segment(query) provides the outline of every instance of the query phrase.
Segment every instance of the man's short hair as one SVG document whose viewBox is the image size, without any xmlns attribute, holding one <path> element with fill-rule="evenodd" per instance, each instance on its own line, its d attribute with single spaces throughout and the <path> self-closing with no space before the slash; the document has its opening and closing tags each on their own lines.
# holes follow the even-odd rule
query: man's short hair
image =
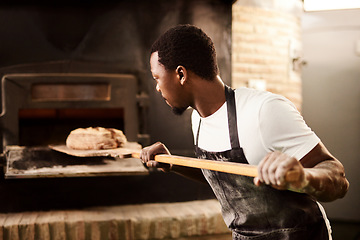
<svg viewBox="0 0 360 240">
<path fill-rule="evenodd" d="M 215 47 L 212 41 L 201 29 L 191 25 L 178 25 L 178 26 L 171 28 L 158 38 L 153 44 L 151 49 L 151 53 L 158 52 L 159 62 L 168 70 L 175 70 L 180 65 L 191 71 L 204 79 L 211 80 L 217 76 L 219 71 L 217 64 Z"/>
</svg>

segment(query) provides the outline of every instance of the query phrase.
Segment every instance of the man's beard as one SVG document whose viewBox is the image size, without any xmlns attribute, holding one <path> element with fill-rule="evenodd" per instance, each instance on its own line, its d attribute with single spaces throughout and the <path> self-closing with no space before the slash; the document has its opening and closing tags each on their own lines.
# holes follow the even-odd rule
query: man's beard
<svg viewBox="0 0 360 240">
<path fill-rule="evenodd" d="M 179 115 L 179 116 L 183 114 L 187 109 L 187 106 L 185 109 L 184 107 L 182 108 L 172 107 L 172 111 L 175 115 Z"/>
<path fill-rule="evenodd" d="M 172 111 L 174 114 L 179 116 L 183 114 L 187 109 L 189 107 L 174 107 L 170 105 L 164 97 L 163 96 L 164 102 L 165 100 L 169 107 L 170 106 L 172 110 Z"/>
</svg>

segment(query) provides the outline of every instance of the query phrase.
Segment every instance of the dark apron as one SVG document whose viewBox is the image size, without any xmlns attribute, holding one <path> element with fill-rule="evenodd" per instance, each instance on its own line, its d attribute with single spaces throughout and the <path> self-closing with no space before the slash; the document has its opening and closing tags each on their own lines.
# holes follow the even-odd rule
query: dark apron
<svg viewBox="0 0 360 240">
<path fill-rule="evenodd" d="M 258 240 L 267 239 L 281 240 L 284 239 L 315 240 L 329 239 L 328 232 L 322 215 L 316 202 L 309 195 L 288 191 L 280 191 L 268 186 L 262 186 L 258 187 L 254 185 L 253 178 L 239 175 L 231 174 L 208 170 L 201 170 L 209 183 L 221 205 L 224 220 L 233 233 L 233 239 L 254 239 Z M 238 134 L 234 91 L 226 85 L 225 90 L 227 105 L 229 130 L 231 146 L 231 150 L 220 152 L 209 152 L 199 148 L 198 143 L 201 122 L 200 120 L 195 145 L 195 151 L 198 158 L 222 161 L 227 161 L 243 163 L 248 163 L 240 144 Z"/>
</svg>

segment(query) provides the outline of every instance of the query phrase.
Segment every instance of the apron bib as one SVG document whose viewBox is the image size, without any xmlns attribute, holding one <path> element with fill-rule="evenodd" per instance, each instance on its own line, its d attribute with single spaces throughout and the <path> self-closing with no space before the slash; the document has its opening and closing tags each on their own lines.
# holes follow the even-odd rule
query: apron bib
<svg viewBox="0 0 360 240">
<path fill-rule="evenodd" d="M 233 231 L 233 239 L 243 240 L 248 239 L 257 239 L 255 240 L 270 239 L 278 240 L 285 239 L 315 240 L 329 239 L 327 229 L 322 215 L 316 202 L 309 195 L 287 191 L 280 191 L 268 186 L 262 186 L 258 187 L 254 185 L 253 178 L 244 176 L 202 169 L 204 175 L 221 205 L 223 218 L 228 227 Z M 229 87 L 225 85 L 226 102 L 227 100 L 228 123 L 231 146 L 231 150 L 220 152 L 208 152 L 198 147 L 198 142 L 201 123 L 200 119 L 195 145 L 195 152 L 198 158 L 205 159 L 243 163 L 248 163 L 240 144 L 238 135 L 236 110 L 235 101 L 235 92 Z"/>
</svg>

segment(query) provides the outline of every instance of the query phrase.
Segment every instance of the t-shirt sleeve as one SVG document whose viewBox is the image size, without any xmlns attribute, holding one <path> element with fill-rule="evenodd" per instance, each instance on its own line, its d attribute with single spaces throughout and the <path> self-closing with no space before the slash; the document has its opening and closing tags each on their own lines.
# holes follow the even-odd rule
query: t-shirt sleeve
<svg viewBox="0 0 360 240">
<path fill-rule="evenodd" d="M 294 105 L 288 100 L 279 96 L 277 97 L 271 98 L 265 101 L 261 107 L 259 113 L 259 126 L 264 147 L 270 151 L 279 150 L 299 160 L 305 156 L 309 152 L 321 141 L 305 122 L 303 118 Z"/>
</svg>

